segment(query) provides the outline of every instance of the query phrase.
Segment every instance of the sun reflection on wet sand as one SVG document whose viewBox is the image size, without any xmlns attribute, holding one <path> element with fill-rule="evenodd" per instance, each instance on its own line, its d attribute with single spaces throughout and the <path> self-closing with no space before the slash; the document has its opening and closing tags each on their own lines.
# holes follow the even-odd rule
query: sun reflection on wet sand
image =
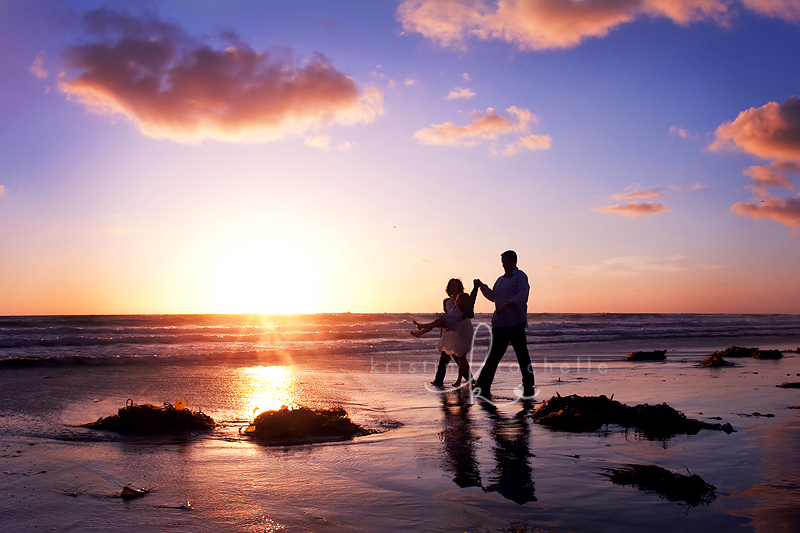
<svg viewBox="0 0 800 533">
<path fill-rule="evenodd" d="M 280 409 L 282 405 L 291 405 L 297 402 L 299 397 L 297 377 L 290 366 L 254 366 L 239 369 L 240 377 L 237 381 L 240 387 L 239 396 L 246 401 L 246 412 L 242 414 L 247 418 L 254 417 L 264 411 Z"/>
</svg>

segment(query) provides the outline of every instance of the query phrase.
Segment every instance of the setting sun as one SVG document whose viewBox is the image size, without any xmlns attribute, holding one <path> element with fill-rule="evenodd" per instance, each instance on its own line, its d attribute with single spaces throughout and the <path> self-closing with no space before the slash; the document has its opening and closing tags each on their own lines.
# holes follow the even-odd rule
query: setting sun
<svg viewBox="0 0 800 533">
<path fill-rule="evenodd" d="M 286 314 L 308 312 L 319 307 L 319 275 L 314 266 L 300 250 L 284 244 L 270 244 L 261 246 L 239 247 L 224 254 L 218 261 L 214 275 L 216 284 L 213 290 L 212 305 L 222 313 L 241 313 Z"/>
</svg>

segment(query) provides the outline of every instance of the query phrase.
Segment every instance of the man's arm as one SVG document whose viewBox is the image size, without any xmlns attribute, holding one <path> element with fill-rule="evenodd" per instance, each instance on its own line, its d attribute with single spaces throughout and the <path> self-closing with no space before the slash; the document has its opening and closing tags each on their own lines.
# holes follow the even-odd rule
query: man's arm
<svg viewBox="0 0 800 533">
<path fill-rule="evenodd" d="M 484 297 L 493 302 L 495 301 L 494 291 L 485 284 L 479 279 L 474 279 L 474 286 L 473 291 L 479 288 Z"/>
</svg>

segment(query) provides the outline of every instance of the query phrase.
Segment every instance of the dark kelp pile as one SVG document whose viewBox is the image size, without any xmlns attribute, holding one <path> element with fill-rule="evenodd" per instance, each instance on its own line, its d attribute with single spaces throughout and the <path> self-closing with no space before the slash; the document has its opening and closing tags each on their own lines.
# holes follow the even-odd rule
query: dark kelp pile
<svg viewBox="0 0 800 533">
<path fill-rule="evenodd" d="M 730 366 L 734 366 L 734 363 L 725 361 L 723 357 L 717 353 L 715 353 L 707 356 L 702 360 L 701 365 L 704 367 L 708 367 L 712 368 Z"/>
<path fill-rule="evenodd" d="M 778 359 L 782 358 L 782 354 L 780 350 L 762 350 L 758 348 L 750 348 L 734 346 L 731 346 L 721 351 L 717 350 L 712 354 L 707 354 L 708 356 L 715 355 L 722 357 L 736 358 L 747 357 L 762 359 Z"/>
<path fill-rule="evenodd" d="M 695 434 L 702 429 L 725 431 L 729 434 L 734 431 L 730 424 L 712 424 L 689 418 L 665 403 L 656 405 L 641 404 L 634 406 L 629 406 L 604 396 L 582 396 L 574 395 L 562 397 L 558 395 L 547 400 L 535 411 L 530 415 L 535 422 L 557 430 L 572 431 L 596 431 L 605 425 L 612 424 L 635 429 L 641 434 L 649 438 L 669 438 L 679 434 Z"/>
<path fill-rule="evenodd" d="M 118 414 L 99 419 L 95 422 L 80 425 L 84 428 L 113 431 L 123 434 L 150 435 L 177 433 L 198 430 L 211 430 L 216 426 L 215 421 L 209 416 L 199 411 L 192 411 L 186 408 L 182 402 L 176 402 L 179 408 L 166 402 L 162 408 L 149 404 L 136 405 L 129 398 L 125 407 L 118 410 Z"/>
<path fill-rule="evenodd" d="M 657 493 L 664 499 L 674 502 L 684 502 L 693 507 L 700 505 L 708 505 L 716 499 L 715 487 L 708 483 L 696 474 L 686 475 L 675 473 L 655 465 L 644 465 L 630 464 L 623 468 L 609 469 L 601 474 L 610 478 L 612 482 L 623 485 L 631 485 L 643 490 Z"/>
<path fill-rule="evenodd" d="M 658 361 L 666 359 L 666 350 L 654 350 L 652 351 L 639 351 L 633 352 L 627 355 L 625 359 L 629 361 Z"/>
<path fill-rule="evenodd" d="M 261 412 L 248 427 L 244 429 L 243 433 L 254 437 L 260 441 L 271 444 L 283 445 L 288 444 L 299 444 L 351 439 L 357 436 L 374 432 L 352 422 L 346 410 L 341 407 L 336 407 L 328 409 L 313 409 L 303 406 L 292 408 L 283 405 L 279 410 Z"/>
<path fill-rule="evenodd" d="M 786 382 L 782 383 L 776 387 L 785 388 L 800 388 L 800 382 Z"/>
</svg>

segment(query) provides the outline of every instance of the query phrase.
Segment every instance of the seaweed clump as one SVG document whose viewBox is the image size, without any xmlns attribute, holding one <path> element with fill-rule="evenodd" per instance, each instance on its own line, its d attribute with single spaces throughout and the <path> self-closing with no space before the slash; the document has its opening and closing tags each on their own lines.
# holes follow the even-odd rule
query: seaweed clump
<svg viewBox="0 0 800 533">
<path fill-rule="evenodd" d="M 751 348 L 734 346 L 730 346 L 722 351 L 717 350 L 712 354 L 706 354 L 709 355 L 718 355 L 721 357 L 738 358 L 745 357 L 749 357 L 761 359 L 778 359 L 782 358 L 782 354 L 780 350 L 762 350 L 758 348 Z"/>
<path fill-rule="evenodd" d="M 185 432 L 197 430 L 211 430 L 217 425 L 212 418 L 201 411 L 192 411 L 186 408 L 184 402 L 176 401 L 176 406 L 165 402 L 163 407 L 146 404 L 137 405 L 129 398 L 125 407 L 118 410 L 118 414 L 98 419 L 98 421 L 80 425 L 85 428 L 112 431 L 123 434 L 153 435 L 160 434 Z"/>
<path fill-rule="evenodd" d="M 634 428 L 643 435 L 649 438 L 669 438 L 679 434 L 696 434 L 702 429 L 725 431 L 729 434 L 734 431 L 729 423 L 721 424 L 717 423 L 713 424 L 688 418 L 681 412 L 664 403 L 655 405 L 643 404 L 629 406 L 604 396 L 582 396 L 574 395 L 563 397 L 558 395 L 547 400 L 535 411 L 530 415 L 535 422 L 557 430 L 572 431 L 595 431 L 608 424 L 613 424 L 628 428 Z"/>
<path fill-rule="evenodd" d="M 652 351 L 640 351 L 632 352 L 627 355 L 625 359 L 629 361 L 657 361 L 666 359 L 666 350 L 654 350 Z"/>
<path fill-rule="evenodd" d="M 707 367 L 712 368 L 730 366 L 734 366 L 734 363 L 723 360 L 725 359 L 718 353 L 714 353 L 708 355 L 703 359 L 701 363 L 703 367 Z"/>
<path fill-rule="evenodd" d="M 700 505 L 708 505 L 716 499 L 715 487 L 696 474 L 686 475 L 675 473 L 655 465 L 647 465 L 629 464 L 625 468 L 607 469 L 607 473 L 603 473 L 613 482 L 617 484 L 635 486 L 642 490 L 657 493 L 664 499 L 674 502 L 684 502 L 693 507 Z"/>
<path fill-rule="evenodd" d="M 782 383 L 776 387 L 785 388 L 800 388 L 800 382 L 786 382 Z"/>
<path fill-rule="evenodd" d="M 303 406 L 296 407 L 291 409 L 284 405 L 278 410 L 266 411 L 261 413 L 244 429 L 244 433 L 265 442 L 273 444 L 294 444 L 320 442 L 351 439 L 357 436 L 368 434 L 372 431 L 352 422 L 346 410 L 340 406 L 327 409 L 313 409 Z"/>
</svg>

